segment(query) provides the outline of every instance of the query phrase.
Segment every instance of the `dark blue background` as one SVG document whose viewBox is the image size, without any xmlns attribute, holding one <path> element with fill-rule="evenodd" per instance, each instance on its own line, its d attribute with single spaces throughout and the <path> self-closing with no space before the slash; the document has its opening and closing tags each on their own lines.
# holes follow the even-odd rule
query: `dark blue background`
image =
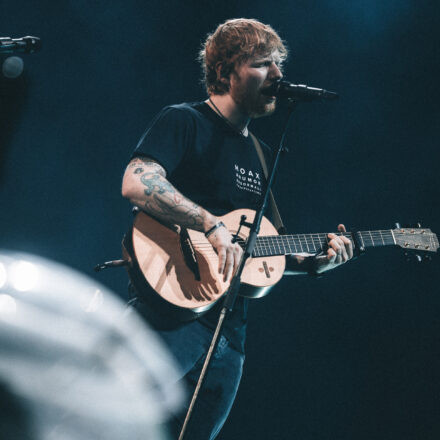
<svg viewBox="0 0 440 440">
<path fill-rule="evenodd" d="M 340 92 L 339 102 L 306 104 L 298 108 L 286 141 L 293 151 L 282 161 L 276 194 L 290 232 L 321 232 L 333 230 L 340 221 L 357 230 L 391 228 L 396 220 L 405 223 L 419 221 L 440 233 L 438 154 L 439 101 L 440 97 L 439 12 L 435 2 L 408 0 L 362 0 L 202 2 L 188 1 L 42 1 L 1 2 L 0 7 L 0 36 L 37 35 L 45 44 L 41 53 L 24 56 L 25 74 L 17 80 L 0 79 L 1 204 L 1 247 L 33 252 L 66 263 L 100 280 L 124 297 L 127 279 L 122 268 L 95 275 L 91 269 L 96 263 L 120 257 L 120 242 L 131 221 L 129 204 L 120 197 L 121 176 L 130 154 L 149 120 L 165 104 L 205 99 L 196 54 L 205 35 L 224 19 L 243 16 L 256 18 L 271 24 L 287 42 L 292 52 L 284 73 L 289 80 Z M 251 304 L 245 373 L 238 398 L 220 439 L 240 439 L 437 439 L 440 434 L 439 334 L 438 259 L 425 266 L 406 263 L 399 248 L 375 250 L 318 280 L 302 277 L 283 279 L 271 295 Z M 274 117 L 252 123 L 253 130 L 269 143 L 275 144 L 283 116 L 282 108 Z"/>
</svg>

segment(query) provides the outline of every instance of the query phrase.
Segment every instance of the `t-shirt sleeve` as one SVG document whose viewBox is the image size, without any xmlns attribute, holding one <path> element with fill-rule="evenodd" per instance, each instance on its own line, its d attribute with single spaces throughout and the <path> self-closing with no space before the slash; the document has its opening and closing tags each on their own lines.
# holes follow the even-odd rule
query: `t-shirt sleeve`
<svg viewBox="0 0 440 440">
<path fill-rule="evenodd" d="M 158 162 L 164 168 L 168 175 L 172 173 L 182 161 L 191 143 L 194 128 L 191 115 L 187 110 L 174 107 L 165 107 L 153 120 L 141 138 L 132 155 L 132 158 L 140 156 L 147 156 Z"/>
</svg>

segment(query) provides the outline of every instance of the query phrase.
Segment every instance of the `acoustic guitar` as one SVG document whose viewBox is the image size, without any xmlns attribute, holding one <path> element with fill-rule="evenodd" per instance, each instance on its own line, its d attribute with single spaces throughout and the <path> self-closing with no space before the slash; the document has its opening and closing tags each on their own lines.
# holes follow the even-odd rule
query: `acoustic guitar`
<svg viewBox="0 0 440 440">
<path fill-rule="evenodd" d="M 128 262 L 128 272 L 135 289 L 145 301 L 159 307 L 168 314 L 173 313 L 178 319 L 185 320 L 193 319 L 209 310 L 227 291 L 230 283 L 223 282 L 223 276 L 218 273 L 218 256 L 202 231 L 181 229 L 174 225 L 165 225 L 143 212 L 139 212 L 135 218 L 131 232 L 125 236 L 123 244 L 124 257 Z M 280 235 L 268 219 L 264 217 L 262 221 L 260 231 L 252 257 L 247 260 L 241 279 L 240 295 L 250 298 L 258 298 L 264 296 L 282 277 L 286 264 L 285 255 L 315 255 L 327 249 L 328 233 Z M 396 246 L 421 252 L 436 252 L 439 246 L 437 236 L 428 228 L 394 228 L 396 229 L 338 233 L 336 235 L 344 235 L 353 242 L 355 250 L 386 246 Z M 246 209 L 239 209 L 231 212 L 220 218 L 234 237 L 236 235 L 241 217 L 245 214 L 247 222 L 252 222 L 256 212 Z M 244 246 L 249 230 L 242 226 L 237 237 L 238 243 Z"/>
</svg>

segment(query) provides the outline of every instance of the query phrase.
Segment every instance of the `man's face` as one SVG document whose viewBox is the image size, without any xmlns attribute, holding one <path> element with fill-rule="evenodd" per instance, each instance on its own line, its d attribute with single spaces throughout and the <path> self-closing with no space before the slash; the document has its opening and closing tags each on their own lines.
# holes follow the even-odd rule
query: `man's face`
<svg viewBox="0 0 440 440">
<path fill-rule="evenodd" d="M 271 55 L 257 55 L 249 59 L 236 67 L 234 72 L 230 75 L 230 88 L 229 93 L 242 112 L 253 118 L 265 116 L 274 112 L 276 105 L 276 98 L 262 94 L 261 90 L 271 85 L 273 82 L 282 78 L 282 74 L 280 70 L 280 57 L 278 51 L 274 51 Z"/>
</svg>

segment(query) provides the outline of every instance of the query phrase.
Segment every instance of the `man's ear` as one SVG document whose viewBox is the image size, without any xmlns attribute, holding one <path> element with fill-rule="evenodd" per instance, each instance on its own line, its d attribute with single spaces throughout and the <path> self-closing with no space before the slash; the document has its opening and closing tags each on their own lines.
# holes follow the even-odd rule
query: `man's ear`
<svg viewBox="0 0 440 440">
<path fill-rule="evenodd" d="M 216 76 L 219 81 L 228 86 L 229 86 L 229 80 L 230 82 L 229 74 L 225 74 L 224 64 L 220 62 L 219 61 L 216 65 Z"/>
</svg>

